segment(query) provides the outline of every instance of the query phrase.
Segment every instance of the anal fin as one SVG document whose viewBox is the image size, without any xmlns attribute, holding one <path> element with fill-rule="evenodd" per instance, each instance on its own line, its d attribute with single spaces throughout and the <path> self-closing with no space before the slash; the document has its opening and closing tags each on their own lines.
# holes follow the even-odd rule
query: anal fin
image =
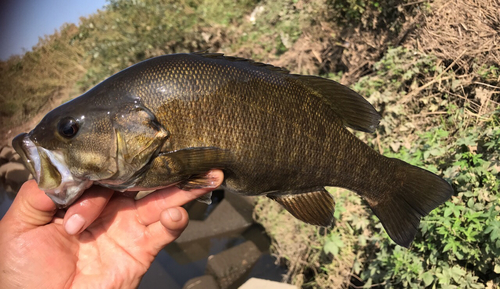
<svg viewBox="0 0 500 289">
<path fill-rule="evenodd" d="M 278 202 L 289 212 L 295 217 L 300 220 L 307 223 L 320 226 L 329 227 L 333 225 L 334 219 L 334 215 L 333 217 L 335 203 L 332 196 L 323 188 L 310 192 L 302 193 L 280 194 L 268 194 L 268 197 Z"/>
</svg>

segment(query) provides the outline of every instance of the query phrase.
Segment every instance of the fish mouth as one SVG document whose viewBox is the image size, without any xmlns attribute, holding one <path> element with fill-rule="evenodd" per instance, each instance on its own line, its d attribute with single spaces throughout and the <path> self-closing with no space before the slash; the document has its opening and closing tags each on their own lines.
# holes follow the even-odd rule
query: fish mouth
<svg viewBox="0 0 500 289">
<path fill-rule="evenodd" d="M 89 179 L 74 177 L 67 166 L 63 155 L 56 151 L 52 151 L 36 145 L 30 138 L 28 134 L 24 133 L 15 137 L 12 144 L 17 153 L 21 156 L 24 164 L 32 174 L 36 180 L 40 189 L 46 193 L 59 208 L 64 208 L 72 204 L 87 188 L 91 186 L 93 182 Z"/>
<path fill-rule="evenodd" d="M 37 177 L 37 174 L 40 170 L 39 154 L 36 151 L 36 147 L 33 142 L 29 139 L 28 134 L 22 133 L 15 137 L 12 142 L 12 145 L 14 149 L 20 156 L 25 166 L 35 178 L 38 182 L 39 177 Z M 38 168 L 34 167 L 38 164 Z M 36 165 L 34 164 L 36 160 Z"/>
</svg>

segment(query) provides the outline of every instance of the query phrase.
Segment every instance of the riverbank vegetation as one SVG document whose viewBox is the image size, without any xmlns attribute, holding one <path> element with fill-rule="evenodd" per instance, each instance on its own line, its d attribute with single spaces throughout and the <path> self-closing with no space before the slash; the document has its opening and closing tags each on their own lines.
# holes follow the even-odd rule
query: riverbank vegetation
<svg viewBox="0 0 500 289">
<path fill-rule="evenodd" d="M 336 200 L 336 227 L 328 230 L 300 223 L 275 203 L 265 198 L 259 199 L 254 215 L 272 239 L 272 253 L 289 269 L 284 281 L 308 288 L 497 288 L 500 281 L 500 103 L 500 1 L 455 0 L 451 1 L 371 0 L 247 0 L 243 1 L 173 0 L 110 0 L 106 9 L 81 20 L 78 26 L 65 24 L 56 34 L 44 37 L 32 51 L 0 63 L 0 113 L 2 134 L 39 115 L 44 110 L 81 93 L 117 71 L 145 59 L 168 53 L 208 50 L 252 59 L 285 67 L 294 73 L 313 74 L 331 78 L 349 86 L 367 98 L 383 116 L 381 123 L 375 134 L 355 133 L 377 151 L 427 169 L 443 177 L 451 183 L 456 193 L 454 197 L 422 220 L 416 239 L 410 249 L 401 248 L 392 242 L 365 202 L 349 191 L 329 187 Z"/>
</svg>

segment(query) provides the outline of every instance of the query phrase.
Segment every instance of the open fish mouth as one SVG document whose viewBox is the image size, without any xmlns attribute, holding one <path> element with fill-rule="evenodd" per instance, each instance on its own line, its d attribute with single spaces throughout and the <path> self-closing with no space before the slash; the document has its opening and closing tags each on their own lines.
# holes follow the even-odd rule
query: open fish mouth
<svg viewBox="0 0 500 289">
<path fill-rule="evenodd" d="M 62 154 L 55 151 L 48 150 L 42 147 L 37 146 L 30 138 L 28 134 L 24 133 L 17 136 L 13 141 L 13 146 L 16 151 L 21 157 L 25 165 L 30 171 L 36 180 L 40 189 L 41 189 L 56 203 L 59 208 L 63 208 L 72 204 L 87 188 L 91 186 L 93 182 L 89 179 L 73 177 L 66 163 Z"/>
<path fill-rule="evenodd" d="M 40 172 L 40 167 L 39 155 L 33 142 L 31 141 L 26 133 L 24 133 L 15 137 L 12 142 L 13 147 L 20 156 L 25 166 L 35 178 L 38 182 L 40 176 L 36 174 Z"/>
</svg>

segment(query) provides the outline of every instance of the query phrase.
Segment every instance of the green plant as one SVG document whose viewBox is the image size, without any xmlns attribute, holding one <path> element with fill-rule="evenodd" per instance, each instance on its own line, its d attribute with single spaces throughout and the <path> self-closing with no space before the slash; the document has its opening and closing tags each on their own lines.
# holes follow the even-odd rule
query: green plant
<svg viewBox="0 0 500 289">
<path fill-rule="evenodd" d="M 448 133 L 435 129 L 420 135 L 415 151 L 413 163 L 426 167 L 426 163 L 436 163 L 443 169 L 445 178 L 451 180 L 458 194 L 449 202 L 431 212 L 421 223 L 420 229 L 422 234 L 417 237 L 411 250 L 405 250 L 384 241 L 378 243 L 379 250 L 375 258 L 376 262 L 370 262 L 360 273 L 363 279 L 372 283 L 386 282 L 388 288 L 420 286 L 436 286 L 449 289 L 451 285 L 463 288 L 483 288 L 488 281 L 500 278 L 500 272 L 497 265 L 500 260 L 500 231 L 497 227 L 500 223 L 500 214 L 497 165 L 499 160 L 500 138 L 499 133 L 491 126 L 482 129 L 473 127 L 462 130 L 451 140 Z M 488 150 L 481 154 L 476 152 L 479 150 Z M 407 155 L 407 151 L 401 150 L 403 156 Z M 479 144 L 483 145 L 479 148 L 475 147 Z"/>
<path fill-rule="evenodd" d="M 336 15 L 335 19 L 341 24 L 353 27 L 360 25 L 364 28 L 378 29 L 376 28 L 386 27 L 391 24 L 402 15 L 404 10 L 402 5 L 410 1 L 403 0 L 367 0 L 369 1 L 361 0 L 329 0 L 328 3 L 332 10 Z"/>
<path fill-rule="evenodd" d="M 406 288 L 484 288 L 500 282 L 500 194 L 499 190 L 500 152 L 499 107 L 495 104 L 483 107 L 479 115 L 479 108 L 465 95 L 457 95 L 456 83 L 467 85 L 454 72 L 440 65 L 435 57 L 402 48 L 391 48 L 374 67 L 374 72 L 358 81 L 352 88 L 368 98 L 384 116 L 375 135 L 355 132 L 357 136 L 365 140 L 375 149 L 389 157 L 394 157 L 431 171 L 443 177 L 452 184 L 457 195 L 422 219 L 419 231 L 410 249 L 399 247 L 391 241 L 378 220 L 356 195 L 340 190 L 331 190 L 336 200 L 336 226 L 313 240 L 316 245 L 303 259 L 303 271 L 316 270 L 313 278 L 303 286 L 315 288 L 334 288 L 351 284 L 361 287 Z M 317 254 L 326 254 L 330 258 L 308 259 Z M 274 222 L 260 215 L 259 219 L 265 224 Z M 274 235 L 270 228 L 270 236 L 284 238 Z M 339 283 L 339 275 L 345 278 Z M 321 263 L 316 268 L 315 261 Z"/>
</svg>

